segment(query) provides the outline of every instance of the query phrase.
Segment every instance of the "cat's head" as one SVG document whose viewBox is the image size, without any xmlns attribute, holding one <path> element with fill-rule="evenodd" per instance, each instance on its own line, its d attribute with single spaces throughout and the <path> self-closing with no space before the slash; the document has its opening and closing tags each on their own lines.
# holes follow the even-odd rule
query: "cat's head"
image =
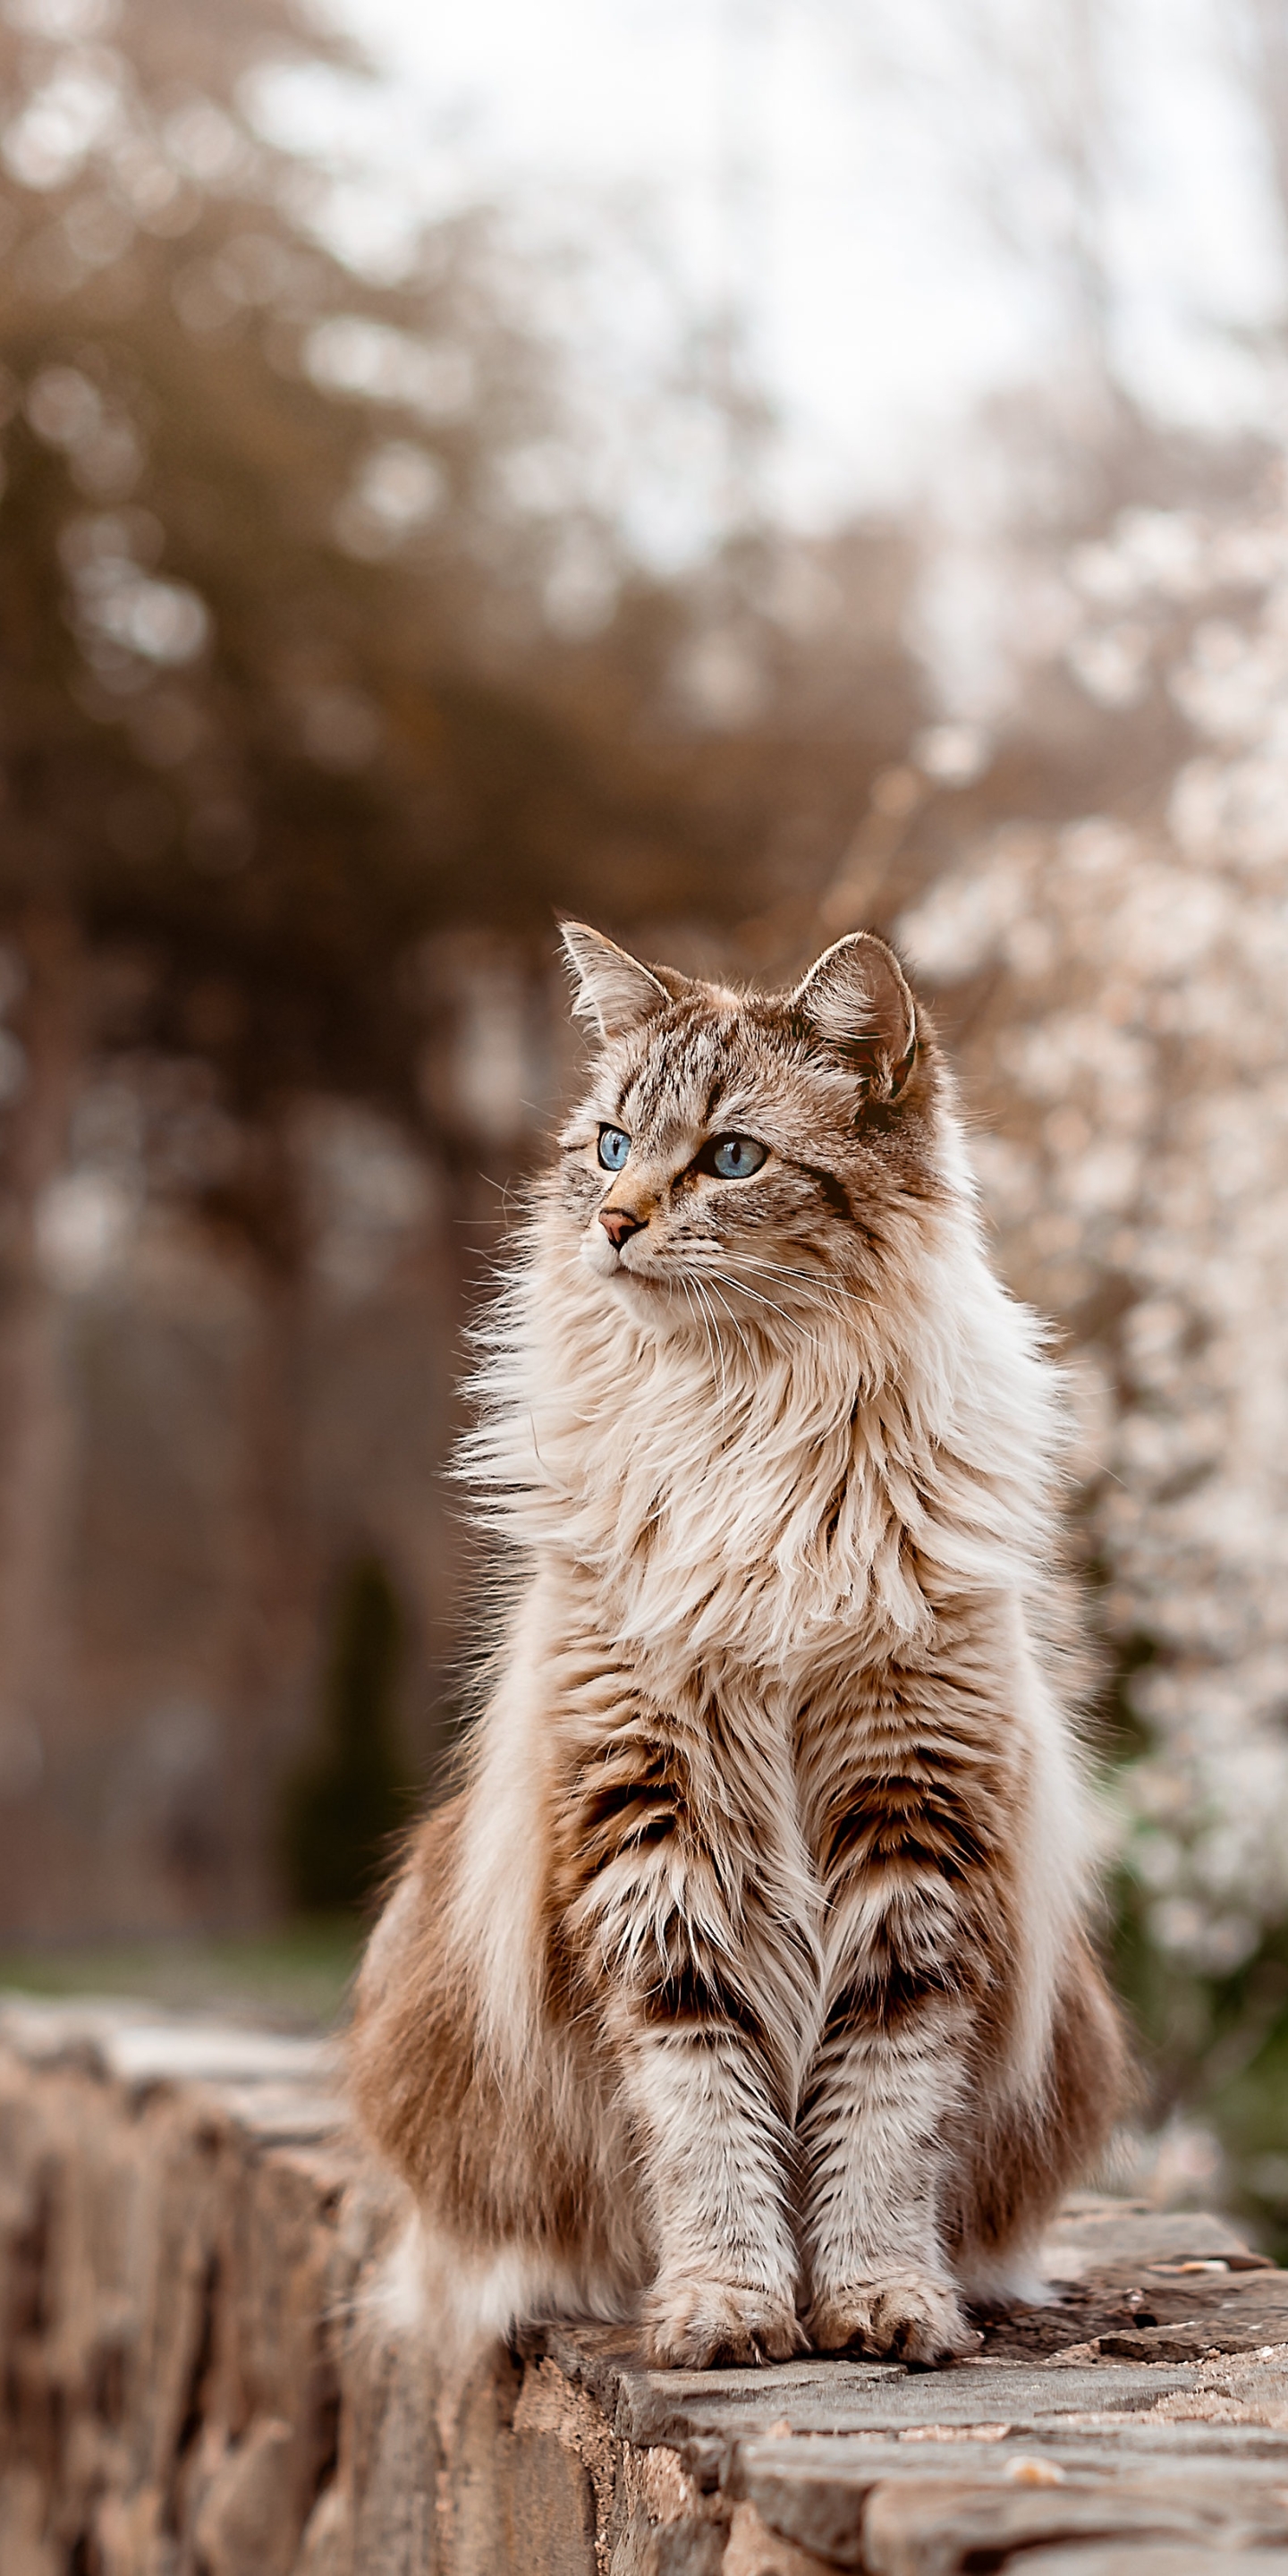
<svg viewBox="0 0 1288 2576">
<path fill-rule="evenodd" d="M 850 934 L 828 949 L 794 990 L 784 994 L 741 993 L 637 961 L 594 929 L 569 923 L 562 934 L 575 986 L 573 1010 L 594 1024 L 601 1042 L 589 1093 L 565 1129 L 555 1196 L 561 1223 L 576 1231 L 583 1263 L 636 1310 L 702 1307 L 770 1327 L 774 1314 L 792 1319 L 841 1287 L 868 1300 L 889 1293 L 914 1226 L 943 1201 L 946 1183 L 940 1104 L 943 1074 L 930 1025 L 889 945 L 871 933 Z"/>
</svg>

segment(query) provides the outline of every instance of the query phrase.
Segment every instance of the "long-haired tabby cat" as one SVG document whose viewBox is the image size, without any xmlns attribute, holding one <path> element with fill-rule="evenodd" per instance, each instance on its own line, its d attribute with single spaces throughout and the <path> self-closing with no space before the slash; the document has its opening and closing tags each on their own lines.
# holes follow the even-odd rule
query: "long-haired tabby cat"
<svg viewBox="0 0 1288 2576">
<path fill-rule="evenodd" d="M 1086 1940 L 1087 1840 L 1080 1775 L 1048 1648 L 1061 1399 L 1032 1324 L 988 1269 L 944 1061 L 890 948 L 871 934 L 842 938 L 788 996 L 740 993 L 639 963 L 589 927 L 565 929 L 578 1009 L 603 1042 L 489 1333 L 469 1465 L 522 1570 L 463 1789 L 417 1832 L 366 1959 L 354 2031 L 356 2101 L 370 2137 L 410 2184 L 437 2326 L 493 2333 L 552 2308 L 641 2320 L 654 2363 L 695 2366 L 852 2348 L 932 2362 L 968 2347 L 961 2296 L 1031 2288 L 1035 2242 L 1062 2189 L 1101 2147 L 1121 2088 L 1118 2029 Z"/>
</svg>

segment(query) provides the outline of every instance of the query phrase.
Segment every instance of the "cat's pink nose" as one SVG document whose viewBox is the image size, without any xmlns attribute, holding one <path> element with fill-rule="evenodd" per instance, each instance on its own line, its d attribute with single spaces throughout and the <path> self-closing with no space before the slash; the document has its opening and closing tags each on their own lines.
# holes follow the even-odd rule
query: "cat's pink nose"
<svg viewBox="0 0 1288 2576">
<path fill-rule="evenodd" d="M 599 1221 L 614 1247 L 619 1250 L 626 1241 L 636 1232 L 642 1230 L 645 1220 L 625 1209 L 604 1208 L 599 1213 Z"/>
</svg>

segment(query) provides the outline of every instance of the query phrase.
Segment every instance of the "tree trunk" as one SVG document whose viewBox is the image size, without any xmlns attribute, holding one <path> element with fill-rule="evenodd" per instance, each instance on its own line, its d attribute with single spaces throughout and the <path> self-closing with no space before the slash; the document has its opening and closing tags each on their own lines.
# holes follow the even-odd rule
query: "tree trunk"
<svg viewBox="0 0 1288 2576">
<path fill-rule="evenodd" d="M 308 1318 L 306 1224 L 287 1109 L 279 1107 L 253 1139 L 243 1220 L 256 1272 L 256 1327 L 243 1378 L 241 1636 L 228 1760 L 229 1899 L 235 1918 L 260 1922 L 281 1907 L 286 1891 L 278 1834 L 282 1784 L 301 1748 L 315 1675 L 319 1572 L 303 1487 L 303 1376 Z"/>
<path fill-rule="evenodd" d="M 42 1199 L 65 1161 L 69 1122 L 80 1081 L 84 1046 L 83 959 L 77 926 L 66 910 L 41 908 L 26 915 L 16 943 L 27 975 L 17 1030 L 27 1058 L 25 1084 L 8 1117 L 0 1179 L 0 1925 L 17 1929 L 56 1928 L 58 1858 L 56 1824 L 43 1793 L 48 1736 L 62 1696 L 67 1638 L 63 1586 L 67 1511 L 74 1433 L 66 1396 L 57 1305 L 40 1267 L 39 1220 Z"/>
</svg>

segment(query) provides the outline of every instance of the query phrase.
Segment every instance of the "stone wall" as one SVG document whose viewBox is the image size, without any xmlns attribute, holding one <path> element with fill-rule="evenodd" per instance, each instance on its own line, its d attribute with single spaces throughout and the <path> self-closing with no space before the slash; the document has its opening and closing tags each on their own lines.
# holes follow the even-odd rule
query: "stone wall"
<svg viewBox="0 0 1288 2576">
<path fill-rule="evenodd" d="M 604 2328 L 544 2328 L 452 2388 L 436 2374 L 433 2350 L 382 2322 L 371 2290 L 397 2210 L 346 2134 L 326 2046 L 107 2006 L 12 2003 L 0 2010 L 0 2569 L 4 2576 L 821 2576 L 839 2568 L 886 2576 L 949 2576 L 1005 2568 L 1015 2576 L 1288 2576 L 1288 2277 L 1264 2265 L 1222 2221 L 1087 2199 L 1071 2206 L 1050 2252 L 1059 2295 L 1048 2308 L 983 2319 L 979 2357 L 940 2375 L 858 2360 L 695 2375 L 647 2371 L 627 2334 Z"/>
</svg>

